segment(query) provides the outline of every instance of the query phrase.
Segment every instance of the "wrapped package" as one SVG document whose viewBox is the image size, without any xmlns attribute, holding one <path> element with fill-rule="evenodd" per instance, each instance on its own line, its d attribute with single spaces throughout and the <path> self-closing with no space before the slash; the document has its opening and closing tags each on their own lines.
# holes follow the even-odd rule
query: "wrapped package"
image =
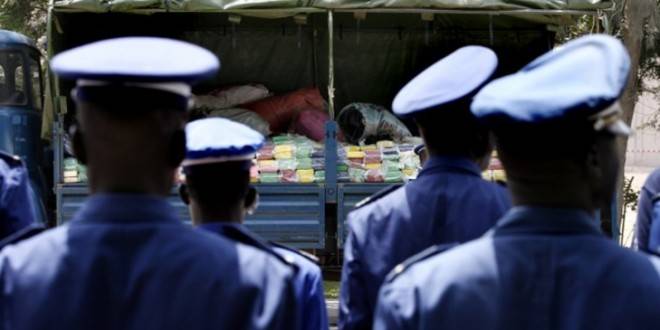
<svg viewBox="0 0 660 330">
<path fill-rule="evenodd" d="M 382 157 L 383 161 L 387 160 L 392 161 L 399 161 L 399 153 L 383 153 Z"/>
<path fill-rule="evenodd" d="M 345 146 L 344 149 L 347 154 L 350 154 L 352 152 L 358 152 L 362 151 L 360 147 L 355 145 L 347 145 L 349 146 Z"/>
<path fill-rule="evenodd" d="M 414 150 L 415 146 L 416 145 L 408 144 L 401 144 L 397 146 L 399 147 L 398 148 L 400 153 L 407 152 L 411 152 Z"/>
<path fill-rule="evenodd" d="M 365 151 L 365 157 L 364 161 L 366 164 L 377 163 L 381 163 L 382 161 L 382 155 L 380 151 L 375 150 L 373 151 Z"/>
<path fill-rule="evenodd" d="M 251 183 L 255 183 L 259 182 L 259 170 L 257 166 L 252 166 L 250 169 L 250 181 Z"/>
<path fill-rule="evenodd" d="M 314 170 L 310 170 L 304 169 L 306 170 L 297 170 L 297 174 L 298 176 L 299 182 L 304 183 L 310 183 L 314 182 Z"/>
<path fill-rule="evenodd" d="M 278 167 L 280 171 L 285 170 L 294 170 L 297 168 L 297 164 L 296 160 L 290 159 L 281 159 L 277 161 L 278 163 Z"/>
<path fill-rule="evenodd" d="M 360 183 L 365 181 L 366 177 L 366 171 L 362 169 L 358 168 L 349 168 L 349 169 L 348 173 L 350 177 L 350 181 L 353 182 Z"/>
<path fill-rule="evenodd" d="M 299 182 L 299 178 L 298 177 L 295 169 L 288 169 L 284 170 L 281 170 L 280 173 L 281 173 L 280 178 L 280 182 L 287 183 L 295 183 Z"/>
<path fill-rule="evenodd" d="M 337 175 L 337 181 L 340 182 L 344 183 L 351 182 L 351 178 L 347 170 L 346 172 L 338 172 Z"/>
<path fill-rule="evenodd" d="M 275 152 L 274 157 L 278 160 L 292 159 L 294 158 L 294 154 L 293 151 L 283 151 L 279 152 Z"/>
<path fill-rule="evenodd" d="M 258 180 L 262 183 L 279 183 L 280 181 L 279 174 L 275 173 L 267 173 L 261 172 L 260 175 L 260 180 Z"/>
<path fill-rule="evenodd" d="M 312 168 L 315 170 L 321 170 L 325 168 L 325 162 L 323 158 L 312 158 Z"/>
<path fill-rule="evenodd" d="M 314 174 L 314 178 L 315 182 L 324 182 L 325 180 L 325 171 L 321 170 L 322 171 L 315 171 Z"/>
<path fill-rule="evenodd" d="M 263 147 L 258 151 L 257 155 L 257 159 L 260 160 L 269 160 L 274 159 L 274 147 L 272 146 L 266 146 L 268 147 Z"/>
<path fill-rule="evenodd" d="M 324 151 L 323 149 L 318 148 L 314 148 L 311 155 L 312 158 L 323 158 L 325 156 Z"/>
<path fill-rule="evenodd" d="M 421 166 L 421 162 L 419 156 L 414 153 L 415 152 L 404 152 L 400 154 L 400 159 L 399 161 L 403 168 L 407 168 L 416 169 L 420 167 Z"/>
<path fill-rule="evenodd" d="M 367 170 L 372 170 L 381 169 L 381 164 L 379 163 L 368 163 L 364 165 Z"/>
<path fill-rule="evenodd" d="M 278 165 L 278 161 L 274 160 L 259 160 L 258 163 L 257 162 L 260 173 L 277 173 L 279 169 Z"/>
<path fill-rule="evenodd" d="M 367 171 L 365 177 L 366 175 L 365 181 L 371 183 L 377 183 L 384 182 L 384 177 L 383 172 L 379 169 L 373 169 Z"/>
<path fill-rule="evenodd" d="M 313 169 L 312 163 L 312 159 L 310 158 L 300 158 L 298 159 L 297 160 L 297 169 Z"/>
<path fill-rule="evenodd" d="M 269 123 L 271 131 L 275 133 L 285 132 L 298 113 L 305 110 L 309 110 L 325 112 L 326 104 L 318 89 L 314 87 L 305 88 L 283 95 L 269 97 L 258 101 L 242 105 L 241 107 L 248 109 L 257 113 Z"/>
<path fill-rule="evenodd" d="M 313 150 L 314 150 L 312 146 L 304 144 L 302 144 L 296 146 L 296 158 L 311 158 L 312 156 Z"/>
<path fill-rule="evenodd" d="M 399 171 L 401 170 L 401 166 L 399 162 L 386 160 L 382 162 L 382 164 L 381 168 L 384 172 L 395 171 Z"/>
<path fill-rule="evenodd" d="M 360 150 L 363 151 L 367 152 L 368 151 L 378 151 L 378 149 L 377 145 L 373 144 L 369 144 L 371 145 L 365 145 L 360 147 Z"/>
<path fill-rule="evenodd" d="M 385 173 L 384 180 L 387 183 L 393 183 L 402 181 L 403 177 L 402 176 L 402 172 L 398 170 L 394 171 L 389 171 Z"/>
<path fill-rule="evenodd" d="M 349 165 L 345 163 L 341 162 L 343 163 L 337 163 L 337 172 L 346 172 L 348 171 Z"/>
<path fill-rule="evenodd" d="M 294 139 L 292 136 L 288 135 L 284 134 L 286 135 L 281 135 L 275 136 L 272 138 L 272 142 L 276 145 L 288 144 L 292 144 L 294 143 Z"/>
<path fill-rule="evenodd" d="M 364 159 L 365 155 L 365 153 L 361 151 L 349 151 L 347 154 L 347 158 L 350 159 Z"/>
<path fill-rule="evenodd" d="M 377 148 L 381 150 L 388 148 L 394 148 L 395 146 L 394 142 L 389 140 L 382 140 L 377 142 Z"/>
<path fill-rule="evenodd" d="M 406 138 L 412 135 L 406 126 L 390 112 L 381 106 L 365 103 L 352 103 L 343 108 L 338 115 L 337 120 L 346 141 L 353 144 L 368 144 L 378 140 L 389 139 L 401 142 Z"/>
</svg>

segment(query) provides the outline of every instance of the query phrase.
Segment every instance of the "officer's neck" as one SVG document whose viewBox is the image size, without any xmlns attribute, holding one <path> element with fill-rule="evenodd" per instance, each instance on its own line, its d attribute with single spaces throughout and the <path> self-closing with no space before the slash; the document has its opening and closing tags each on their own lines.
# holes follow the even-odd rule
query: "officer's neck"
<svg viewBox="0 0 660 330">
<path fill-rule="evenodd" d="M 240 206 L 236 207 L 219 207 L 215 206 L 209 207 L 202 207 L 198 204 L 193 202 L 191 205 L 191 213 L 192 219 L 195 224 L 212 223 L 222 222 L 223 223 L 242 223 L 244 219 L 244 211 Z"/>
<path fill-rule="evenodd" d="M 553 180 L 548 180 L 544 178 L 540 178 L 536 180 L 523 180 L 513 177 L 508 173 L 508 178 L 507 182 L 508 188 L 511 194 L 513 206 L 532 206 L 554 208 L 562 208 L 581 209 L 591 213 L 595 209 L 594 200 L 592 196 L 590 187 L 585 183 L 579 181 L 556 178 Z"/>
</svg>

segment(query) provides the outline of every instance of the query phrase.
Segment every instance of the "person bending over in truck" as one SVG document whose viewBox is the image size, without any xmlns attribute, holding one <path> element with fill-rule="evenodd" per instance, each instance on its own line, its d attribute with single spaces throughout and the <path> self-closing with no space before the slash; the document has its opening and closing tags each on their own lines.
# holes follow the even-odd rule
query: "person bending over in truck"
<svg viewBox="0 0 660 330">
<path fill-rule="evenodd" d="M 491 126 L 495 135 L 500 158 L 507 172 L 508 184 L 515 205 L 485 237 L 444 252 L 439 248 L 429 250 L 398 268 L 381 288 L 374 329 L 489 329 L 496 330 L 539 329 L 651 329 L 660 324 L 660 260 L 619 246 L 601 232 L 595 212 L 613 198 L 620 167 L 617 136 L 628 134 L 630 130 L 620 118 L 622 112 L 616 103 L 628 79 L 630 62 L 624 46 L 613 37 L 601 35 L 593 35 L 575 40 L 538 58 L 519 72 L 494 81 L 482 89 L 472 104 L 473 113 Z"/>
<path fill-rule="evenodd" d="M 209 118 L 190 122 L 186 127 L 187 139 L 187 148 L 186 157 L 182 165 L 185 178 L 180 188 L 180 197 L 188 205 L 193 223 L 204 231 L 216 234 L 255 247 L 272 255 L 295 268 L 297 272 L 294 281 L 298 306 L 300 310 L 299 329 L 312 330 L 328 329 L 328 324 L 321 271 L 315 256 L 274 243 L 264 241 L 248 230 L 243 224 L 245 215 L 256 210 L 258 195 L 256 189 L 250 186 L 250 168 L 256 152 L 263 144 L 264 138 L 261 134 L 242 124 L 220 118 Z"/>
<path fill-rule="evenodd" d="M 174 174 L 185 154 L 185 120 L 191 94 L 190 83 L 216 75 L 220 63 L 211 52 L 194 45 L 169 39 L 136 37 L 114 39 L 97 42 L 61 53 L 52 60 L 52 69 L 60 78 L 78 80 L 72 95 L 76 103 L 79 125 L 73 132 L 73 144 L 76 158 L 88 167 L 90 196 L 69 223 L 5 248 L 0 254 L 0 329 L 24 330 L 55 329 L 290 329 L 296 326 L 297 311 L 293 307 L 292 270 L 275 258 L 257 249 L 190 228 L 180 221 L 166 199 L 173 185 Z"/>
<path fill-rule="evenodd" d="M 428 157 L 417 179 L 400 188 L 392 188 L 363 201 L 348 217 L 349 232 L 344 248 L 344 261 L 341 278 L 339 328 L 344 330 L 355 329 L 370 329 L 379 288 L 388 273 L 398 264 L 417 253 L 436 244 L 462 243 L 483 236 L 510 207 L 509 195 L 504 188 L 482 179 L 481 174 L 487 165 L 492 148 L 488 130 L 480 126 L 469 110 L 470 99 L 483 84 L 488 81 L 496 69 L 498 60 L 494 52 L 484 47 L 468 46 L 458 50 L 429 67 L 405 86 L 394 99 L 393 108 L 395 115 L 413 117 L 425 142 Z"/>
</svg>

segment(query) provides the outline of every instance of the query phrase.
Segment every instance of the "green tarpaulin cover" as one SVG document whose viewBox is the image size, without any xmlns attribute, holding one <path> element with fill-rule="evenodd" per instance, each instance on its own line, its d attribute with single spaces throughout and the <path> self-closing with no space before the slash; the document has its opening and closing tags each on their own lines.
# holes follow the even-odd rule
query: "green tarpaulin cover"
<svg viewBox="0 0 660 330">
<path fill-rule="evenodd" d="M 365 8 L 419 8 L 477 10 L 505 10 L 528 9 L 553 10 L 587 10 L 604 9 L 612 7 L 612 2 L 607 0 L 365 0 L 211 0 L 53 0 L 54 9 L 71 9 L 96 12 L 128 12 L 137 10 L 156 9 L 175 11 L 210 11 L 244 9 L 270 9 L 293 8 L 344 8 L 348 9 Z"/>
</svg>

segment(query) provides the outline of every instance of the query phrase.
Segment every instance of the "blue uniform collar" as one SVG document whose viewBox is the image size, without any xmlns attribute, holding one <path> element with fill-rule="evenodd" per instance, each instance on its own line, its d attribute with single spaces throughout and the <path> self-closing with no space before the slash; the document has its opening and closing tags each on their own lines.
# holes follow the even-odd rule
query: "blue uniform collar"
<svg viewBox="0 0 660 330">
<path fill-rule="evenodd" d="M 537 207 L 527 206 L 519 206 L 511 209 L 500 219 L 494 229 L 494 235 L 523 234 L 557 235 L 578 234 L 602 235 L 599 225 L 594 217 L 583 210 L 578 209 Z"/>
<path fill-rule="evenodd" d="M 183 224 L 176 216 L 177 213 L 165 198 L 156 196 L 141 194 L 94 194 L 88 198 L 84 204 L 74 217 L 73 222 L 81 221 L 87 223 L 92 222 L 115 223 L 124 223 L 128 224 L 135 223 L 174 223 Z"/>
<path fill-rule="evenodd" d="M 466 157 L 433 155 L 427 160 L 418 176 L 422 176 L 437 172 L 461 172 L 472 175 L 481 176 L 481 169 L 475 162 Z"/>
</svg>

